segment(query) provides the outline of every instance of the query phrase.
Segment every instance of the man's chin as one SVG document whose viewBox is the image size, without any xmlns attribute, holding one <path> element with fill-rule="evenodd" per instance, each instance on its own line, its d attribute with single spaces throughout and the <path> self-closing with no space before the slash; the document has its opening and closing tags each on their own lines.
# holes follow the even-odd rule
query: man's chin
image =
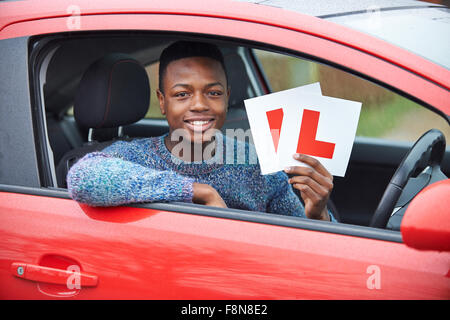
<svg viewBox="0 0 450 320">
<path fill-rule="evenodd" d="M 206 130 L 197 130 L 199 131 L 185 129 L 185 134 L 183 134 L 183 137 L 187 138 L 190 143 L 201 144 L 207 143 L 212 141 L 219 130 L 215 128 L 210 128 Z"/>
<path fill-rule="evenodd" d="M 185 143 L 194 144 L 204 144 L 212 141 L 219 130 L 215 128 L 211 128 L 203 131 L 197 131 L 184 128 L 180 128 L 173 131 L 171 136 L 172 141 L 176 141 Z"/>
<path fill-rule="evenodd" d="M 190 143 L 195 144 L 203 144 L 211 142 L 214 138 L 217 131 L 216 129 L 209 129 L 209 130 L 202 132 L 191 132 L 191 133 L 188 138 Z"/>
</svg>

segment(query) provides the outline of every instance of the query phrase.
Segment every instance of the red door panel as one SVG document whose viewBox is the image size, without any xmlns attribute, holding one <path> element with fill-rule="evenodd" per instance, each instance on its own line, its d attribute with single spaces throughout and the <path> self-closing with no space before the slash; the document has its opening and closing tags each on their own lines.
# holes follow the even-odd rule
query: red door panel
<svg viewBox="0 0 450 320">
<path fill-rule="evenodd" d="M 188 214 L 129 207 L 107 208 L 94 208 L 80 205 L 71 200 L 0 192 L 0 299 L 44 299 L 58 297 L 81 299 L 328 299 L 378 299 L 449 299 L 450 280 L 448 276 L 450 257 L 449 253 L 423 252 L 408 248 L 403 244 L 321 232 Z M 10 269 L 14 262 L 38 266 L 43 265 L 63 269 L 71 263 L 78 265 L 83 275 L 94 275 L 98 277 L 96 285 L 70 291 L 65 284 L 49 284 L 20 278 Z"/>
</svg>

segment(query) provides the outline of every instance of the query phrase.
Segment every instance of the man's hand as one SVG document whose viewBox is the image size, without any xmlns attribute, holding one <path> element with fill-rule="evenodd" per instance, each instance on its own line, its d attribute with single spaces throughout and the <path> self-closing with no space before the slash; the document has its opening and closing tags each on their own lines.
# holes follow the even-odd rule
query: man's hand
<svg viewBox="0 0 450 320">
<path fill-rule="evenodd" d="M 226 204 L 217 191 L 211 186 L 206 184 L 194 183 L 193 186 L 193 202 L 199 204 L 211 206 L 227 208 Z"/>
<path fill-rule="evenodd" d="M 318 160 L 309 156 L 301 154 L 294 154 L 294 159 L 303 162 L 311 167 L 294 166 L 285 169 L 285 172 L 294 176 L 288 180 L 294 188 L 300 191 L 301 196 L 305 203 L 305 213 L 308 218 L 330 221 L 329 215 L 327 211 L 327 203 L 333 187 L 333 177 Z"/>
</svg>

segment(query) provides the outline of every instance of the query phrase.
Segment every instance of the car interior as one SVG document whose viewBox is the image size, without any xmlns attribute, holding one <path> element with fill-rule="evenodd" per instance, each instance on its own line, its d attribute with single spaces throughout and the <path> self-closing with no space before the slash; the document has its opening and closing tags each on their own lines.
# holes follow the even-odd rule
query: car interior
<svg viewBox="0 0 450 320">
<path fill-rule="evenodd" d="M 162 50 L 175 40 L 165 38 L 111 37 L 94 39 L 90 37 L 85 39 L 69 40 L 59 45 L 52 55 L 46 71 L 46 78 L 43 92 L 45 104 L 47 128 L 54 163 L 58 164 L 64 155 L 69 151 L 82 146 L 88 141 L 89 129 L 88 124 L 81 119 L 73 115 L 68 115 L 68 110 L 75 106 L 74 101 L 80 82 L 85 71 L 94 63 L 112 53 L 119 53 L 126 54 L 132 59 L 136 59 L 142 66 L 147 66 L 157 61 Z M 254 88 L 256 81 L 250 82 L 243 59 L 244 52 L 242 47 L 222 47 L 227 69 L 233 71 L 229 71 L 229 81 L 234 84 L 230 99 L 228 117 L 224 128 L 249 128 L 244 109 L 243 100 L 256 95 L 255 91 L 261 93 L 262 87 Z M 145 113 L 137 119 L 121 127 L 122 136 L 135 137 L 148 137 L 160 135 L 168 131 L 167 122 L 163 119 L 144 119 Z M 107 128 L 96 128 L 94 135 L 96 141 L 110 140 L 117 136 L 117 128 L 110 130 L 115 127 L 108 124 Z M 128 103 L 124 103 L 120 108 L 126 111 L 133 107 Z"/>
<path fill-rule="evenodd" d="M 271 92 L 270 86 L 252 50 L 253 46 L 265 49 L 260 43 L 250 46 L 223 39 L 208 39 L 185 35 L 149 34 L 128 32 L 114 33 L 91 33 L 66 36 L 55 36 L 46 42 L 39 73 L 41 92 L 41 102 L 43 106 L 48 143 L 47 150 L 50 157 L 52 181 L 47 187 L 66 189 L 65 176 L 72 165 L 86 153 L 102 149 L 118 139 L 132 139 L 136 137 L 149 137 L 162 135 L 169 130 L 164 118 L 145 118 L 151 101 L 151 92 L 156 89 L 154 82 L 145 82 L 147 77 L 152 78 L 150 66 L 156 63 L 162 50 L 172 42 L 181 39 L 193 39 L 215 42 L 222 51 L 225 59 L 231 90 L 227 119 L 223 129 L 249 129 L 243 100 Z M 393 174 L 412 145 L 407 143 L 384 143 L 370 139 L 356 138 L 346 176 L 342 178 L 336 176 L 329 206 L 339 222 L 367 226 Z M 442 171 L 448 176 L 450 172 L 449 161 L 445 159 Z M 114 68 L 113 85 L 108 87 L 109 76 Z M 114 93 L 105 105 L 107 97 L 110 90 Z"/>
</svg>

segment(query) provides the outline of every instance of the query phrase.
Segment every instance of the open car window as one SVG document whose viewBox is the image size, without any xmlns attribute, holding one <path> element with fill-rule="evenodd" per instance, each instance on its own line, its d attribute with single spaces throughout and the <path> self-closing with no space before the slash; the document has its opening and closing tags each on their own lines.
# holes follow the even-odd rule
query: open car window
<svg viewBox="0 0 450 320">
<path fill-rule="evenodd" d="M 225 41 L 217 42 L 224 55 L 231 87 L 231 94 L 228 113 L 224 129 L 249 129 L 244 103 L 245 99 L 313 83 L 320 82 L 322 95 L 363 102 L 356 139 L 346 177 L 336 178 L 330 204 L 339 221 L 348 224 L 367 226 L 388 183 L 402 157 L 416 139 L 430 128 L 437 128 L 450 138 L 450 130 L 445 120 L 438 115 L 418 104 L 376 84 L 347 72 L 325 64 L 287 54 L 261 49 L 260 45 L 251 46 Z M 84 145 L 88 142 L 89 128 L 80 127 L 74 119 L 73 110 L 74 97 L 83 72 L 95 60 L 111 52 L 123 52 L 132 56 L 144 66 L 150 81 L 151 97 L 148 111 L 142 120 L 123 128 L 124 134 L 131 138 L 160 136 L 168 131 L 168 125 L 160 111 L 156 93 L 158 82 L 159 55 L 166 46 L 179 38 L 172 36 L 156 35 L 142 35 L 131 37 L 119 34 L 110 36 L 100 36 L 95 39 L 85 36 L 62 39 L 49 52 L 46 58 L 48 62 L 41 70 L 42 79 L 43 101 L 49 145 L 48 151 L 53 161 L 51 168 L 55 181 L 58 174 L 58 167 L 67 152 Z M 378 139 L 375 143 L 357 139 L 365 137 Z M 406 142 L 399 146 L 390 144 L 389 140 Z M 47 186 L 58 187 L 60 183 L 50 182 Z M 448 173 L 448 163 L 443 170 Z M 237 216 L 229 209 L 231 217 Z"/>
</svg>

